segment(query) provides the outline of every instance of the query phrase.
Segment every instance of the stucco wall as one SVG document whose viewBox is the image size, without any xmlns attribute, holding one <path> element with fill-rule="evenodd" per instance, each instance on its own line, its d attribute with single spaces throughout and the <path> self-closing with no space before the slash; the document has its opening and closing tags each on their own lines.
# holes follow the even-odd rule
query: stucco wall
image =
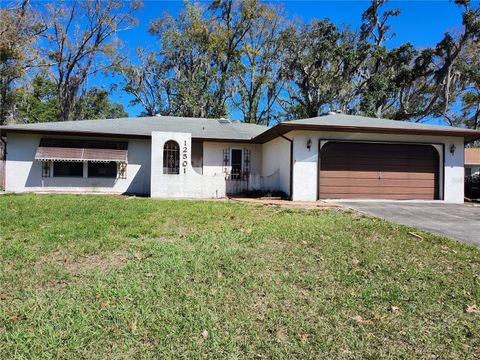
<svg viewBox="0 0 480 360">
<path fill-rule="evenodd" d="M 445 149 L 444 153 L 442 153 L 442 146 L 434 146 L 439 152 L 440 174 L 440 184 L 443 180 L 444 185 L 440 190 L 444 189 L 443 198 L 446 202 L 459 203 L 463 203 L 464 197 L 463 138 L 411 135 L 378 134 L 335 132 L 293 131 L 286 135 L 294 140 L 293 190 L 293 200 L 312 201 L 316 201 L 318 194 L 318 151 L 320 141 L 331 140 L 372 141 L 397 142 L 403 142 L 407 143 L 412 142 L 432 144 L 443 144 Z M 313 142 L 310 151 L 306 147 L 309 138 Z M 455 153 L 451 154 L 449 150 L 451 145 L 455 145 L 456 149 Z"/>
<path fill-rule="evenodd" d="M 251 158 L 251 163 L 250 172 L 255 175 L 261 173 L 262 159 L 262 150 L 261 145 L 254 144 L 227 142 L 209 142 L 205 141 L 203 144 L 203 173 L 207 175 L 213 175 L 224 174 L 223 153 L 227 149 L 229 153 L 229 161 L 231 158 L 231 149 L 239 149 L 243 150 L 247 149 L 250 150 Z M 230 166 L 227 166 L 225 170 L 230 171 Z"/>
<path fill-rule="evenodd" d="M 128 156 L 127 179 L 115 179 L 64 177 L 58 177 L 42 178 L 41 162 L 33 160 L 42 135 L 18 134 L 8 134 L 7 143 L 6 180 L 5 178 L 6 191 L 16 192 L 37 191 L 84 192 L 121 193 L 149 194 L 150 190 L 150 140 L 128 140 Z M 60 137 L 64 138 L 75 138 L 73 137 Z M 111 138 L 107 140 L 119 140 Z"/>
<path fill-rule="evenodd" d="M 205 173 L 202 175 L 195 171 L 191 163 L 191 134 L 185 133 L 163 132 L 152 132 L 151 159 L 152 159 L 151 170 L 151 196 L 161 198 L 214 198 L 225 197 L 226 184 L 224 175 L 222 173 L 210 175 Z M 179 174 L 163 174 L 163 148 L 165 143 L 170 140 L 174 140 L 180 145 L 180 169 Z"/>
<path fill-rule="evenodd" d="M 282 191 L 288 195 L 290 195 L 290 142 L 283 138 L 277 138 L 264 144 L 263 143 L 262 156 L 262 175 L 266 178 L 271 180 L 265 185 L 270 188 L 267 190 L 278 190 Z"/>
</svg>

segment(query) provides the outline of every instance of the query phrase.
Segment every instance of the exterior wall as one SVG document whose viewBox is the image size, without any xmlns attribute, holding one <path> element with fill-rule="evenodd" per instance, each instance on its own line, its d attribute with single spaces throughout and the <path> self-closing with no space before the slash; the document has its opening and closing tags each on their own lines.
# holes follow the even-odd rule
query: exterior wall
<svg viewBox="0 0 480 360">
<path fill-rule="evenodd" d="M 213 176 L 223 175 L 224 177 L 231 172 L 231 165 L 225 166 L 223 157 L 225 149 L 229 154 L 229 162 L 231 159 L 231 149 L 250 150 L 250 174 L 247 182 L 238 187 L 244 190 L 277 190 L 278 174 L 271 176 L 264 174 L 262 170 L 262 145 L 256 144 L 228 142 L 204 142 L 203 147 L 203 174 Z M 235 186 L 231 182 L 226 184 L 230 192 Z M 275 186 L 271 186 L 270 182 L 273 182 Z"/>
<path fill-rule="evenodd" d="M 6 191 L 13 192 L 43 191 L 54 192 L 84 192 L 150 194 L 150 140 L 128 140 L 128 156 L 127 179 L 119 179 L 64 177 L 56 177 L 42 178 L 41 162 L 33 160 L 41 138 L 46 136 L 31 134 L 9 134 L 7 140 L 6 180 L 5 178 Z M 79 138 L 62 136 L 61 138 Z M 119 140 L 111 138 L 107 140 Z"/>
<path fill-rule="evenodd" d="M 433 146 L 439 151 L 440 175 L 440 195 L 445 202 L 462 203 L 464 199 L 464 184 L 463 153 L 464 143 L 463 138 L 430 136 L 359 133 L 336 132 L 292 131 L 285 136 L 294 139 L 293 190 L 293 200 L 304 201 L 317 201 L 318 193 L 318 152 L 320 143 L 324 144 L 326 140 L 374 141 L 437 144 Z M 456 150 L 452 155 L 449 150 L 451 145 L 455 145 Z M 313 142 L 309 151 L 306 145 L 309 139 Z"/>
<path fill-rule="evenodd" d="M 203 173 L 207 175 L 214 175 L 225 174 L 225 171 L 230 172 L 230 166 L 225 167 L 223 161 L 223 154 L 225 150 L 231 151 L 231 149 L 241 149 L 243 150 L 248 149 L 251 153 L 251 166 L 250 173 L 256 175 L 261 173 L 262 156 L 261 145 L 244 143 L 224 142 L 203 142 Z"/>
<path fill-rule="evenodd" d="M 290 142 L 283 138 L 280 137 L 263 144 L 262 153 L 263 160 L 262 165 L 262 175 L 268 179 L 266 186 L 270 190 L 278 190 L 282 191 L 288 195 L 290 195 Z"/>
<path fill-rule="evenodd" d="M 203 176 L 193 169 L 191 160 L 192 150 L 191 134 L 187 133 L 161 132 L 152 132 L 151 155 L 151 197 L 166 198 L 214 198 L 225 197 L 226 182 L 224 174 L 220 173 L 207 173 L 204 171 Z M 163 152 L 164 144 L 170 140 L 174 140 L 180 145 L 180 170 L 179 174 L 163 174 Z"/>
</svg>

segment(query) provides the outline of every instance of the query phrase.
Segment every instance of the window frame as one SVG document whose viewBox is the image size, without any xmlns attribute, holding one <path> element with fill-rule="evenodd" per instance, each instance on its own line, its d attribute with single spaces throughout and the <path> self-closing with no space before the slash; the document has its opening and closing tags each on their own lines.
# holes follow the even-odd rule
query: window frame
<svg viewBox="0 0 480 360">
<path fill-rule="evenodd" d="M 168 175 L 180 175 L 180 146 L 178 142 L 174 140 L 169 140 L 164 143 L 163 150 L 163 174 Z M 168 158 L 170 154 L 175 157 L 173 167 L 171 167 L 169 163 Z M 175 148 L 169 148 L 168 149 L 169 145 Z"/>
</svg>

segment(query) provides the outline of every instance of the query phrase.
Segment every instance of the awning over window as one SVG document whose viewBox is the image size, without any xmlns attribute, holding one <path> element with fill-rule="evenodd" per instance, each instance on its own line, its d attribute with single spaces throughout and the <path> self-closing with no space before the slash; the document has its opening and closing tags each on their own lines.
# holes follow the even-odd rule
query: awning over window
<svg viewBox="0 0 480 360">
<path fill-rule="evenodd" d="M 98 162 L 127 162 L 128 158 L 128 143 L 124 142 L 83 141 L 51 139 L 42 139 L 36 152 L 35 159 L 39 161 L 76 161 L 81 162 L 85 161 Z"/>
</svg>

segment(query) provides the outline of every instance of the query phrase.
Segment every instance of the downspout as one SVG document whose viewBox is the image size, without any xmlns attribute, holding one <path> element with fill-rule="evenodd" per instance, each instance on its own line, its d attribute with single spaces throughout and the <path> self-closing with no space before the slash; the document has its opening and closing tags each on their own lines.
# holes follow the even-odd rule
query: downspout
<svg viewBox="0 0 480 360">
<path fill-rule="evenodd" d="M 289 195 L 291 201 L 293 198 L 293 140 L 281 134 L 277 133 L 277 135 L 286 140 L 290 143 L 290 173 L 289 190 L 290 194 Z"/>
<path fill-rule="evenodd" d="M 3 144 L 3 152 L 1 162 L 2 160 L 2 171 L 1 178 L 2 178 L 0 191 L 5 191 L 6 179 L 6 163 L 7 147 L 7 143 L 0 133 L 0 140 Z"/>
</svg>

